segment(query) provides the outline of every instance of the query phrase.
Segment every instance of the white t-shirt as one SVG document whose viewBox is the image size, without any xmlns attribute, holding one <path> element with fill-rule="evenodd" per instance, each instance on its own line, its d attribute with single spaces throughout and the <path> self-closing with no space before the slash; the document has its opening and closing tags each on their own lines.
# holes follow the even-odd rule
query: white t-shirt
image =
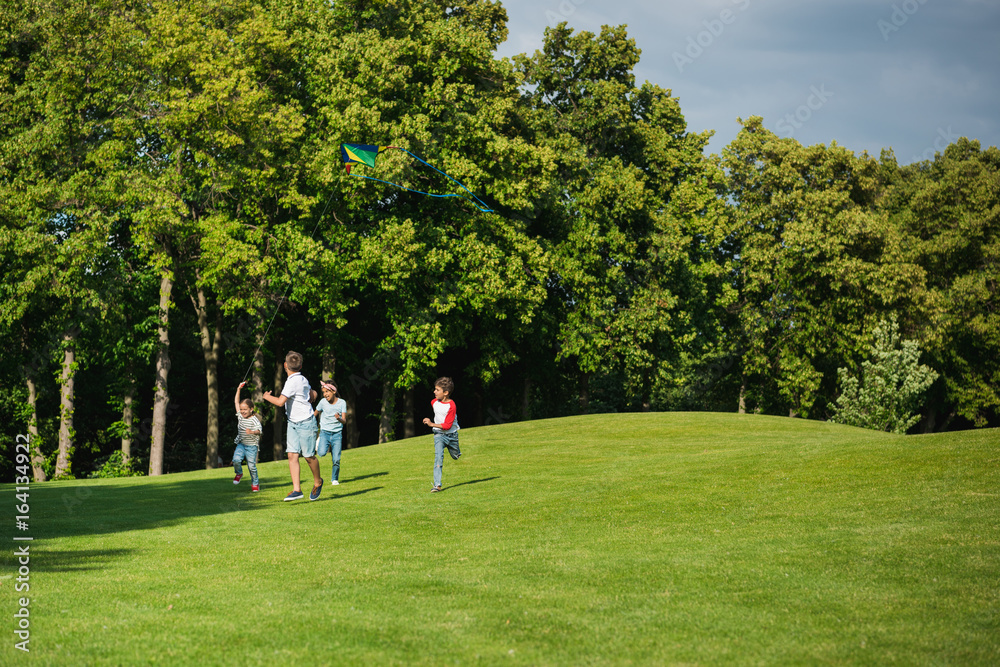
<svg viewBox="0 0 1000 667">
<path fill-rule="evenodd" d="M 284 384 L 281 394 L 289 398 L 284 406 L 286 412 L 287 420 L 291 422 L 301 422 L 313 417 L 313 412 L 310 401 L 311 386 L 306 378 L 301 373 L 297 372 L 289 375 Z"/>
<path fill-rule="evenodd" d="M 432 402 L 432 408 L 434 412 L 434 418 L 435 422 L 441 424 L 441 428 L 433 428 L 434 433 L 454 433 L 458 431 L 459 427 L 457 419 L 457 405 L 453 399 L 446 403 L 433 399 Z"/>
</svg>

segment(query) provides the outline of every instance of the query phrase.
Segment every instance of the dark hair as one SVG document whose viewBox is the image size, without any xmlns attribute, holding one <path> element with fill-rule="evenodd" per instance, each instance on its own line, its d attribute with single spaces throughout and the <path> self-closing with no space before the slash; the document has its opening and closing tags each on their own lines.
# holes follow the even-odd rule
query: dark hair
<svg viewBox="0 0 1000 667">
<path fill-rule="evenodd" d="M 303 363 L 303 358 L 300 353 L 293 351 L 289 351 L 286 355 L 285 362 L 288 366 L 288 370 L 294 373 L 301 371 Z"/>
<path fill-rule="evenodd" d="M 246 398 L 241 401 L 241 405 L 244 405 L 248 407 L 253 411 L 254 409 L 254 405 L 251 399 L 247 398 Z"/>
<path fill-rule="evenodd" d="M 442 389 L 450 397 L 454 390 L 454 383 L 450 377 L 440 377 L 435 382 L 434 386 Z"/>
</svg>

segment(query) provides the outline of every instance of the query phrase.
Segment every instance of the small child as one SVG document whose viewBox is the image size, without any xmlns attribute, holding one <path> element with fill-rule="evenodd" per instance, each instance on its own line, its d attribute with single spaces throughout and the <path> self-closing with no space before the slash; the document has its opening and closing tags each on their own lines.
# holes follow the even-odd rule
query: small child
<svg viewBox="0 0 1000 667">
<path fill-rule="evenodd" d="M 432 405 L 435 421 L 433 422 L 428 418 L 423 418 L 423 423 L 433 429 L 435 449 L 434 484 L 431 492 L 441 492 L 441 488 L 444 449 L 447 448 L 452 458 L 456 461 L 461 455 L 458 438 L 459 425 L 457 419 L 457 410 L 455 402 L 450 398 L 455 385 L 450 377 L 441 377 L 435 383 Z"/>
<path fill-rule="evenodd" d="M 234 484 L 239 484 L 243 476 L 241 464 L 245 457 L 251 474 L 251 492 L 259 492 L 259 482 L 257 464 L 258 449 L 262 427 L 261 423 L 255 414 L 252 401 L 248 399 L 240 400 L 240 392 L 247 382 L 242 382 L 237 389 L 234 400 L 238 422 L 238 432 L 235 440 L 236 446 L 233 457 L 233 465 L 236 474 L 233 481 Z"/>
<path fill-rule="evenodd" d="M 317 442 L 317 456 L 321 458 L 331 451 L 332 460 L 331 485 L 339 485 L 339 476 L 342 447 L 342 433 L 345 422 L 346 402 L 342 399 L 337 397 L 337 389 L 334 384 L 323 382 L 322 386 L 323 398 L 317 403 L 314 415 L 320 418 L 319 426 L 320 432 Z"/>
</svg>

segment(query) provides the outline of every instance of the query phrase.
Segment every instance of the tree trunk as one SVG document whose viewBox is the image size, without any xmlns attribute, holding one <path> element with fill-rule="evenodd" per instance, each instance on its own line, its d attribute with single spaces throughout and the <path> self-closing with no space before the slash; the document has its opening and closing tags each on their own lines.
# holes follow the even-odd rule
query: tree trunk
<svg viewBox="0 0 1000 667">
<path fill-rule="evenodd" d="M 251 373 L 251 399 L 254 405 L 255 411 L 263 426 L 268 423 L 268 418 L 264 409 L 263 392 L 263 380 L 264 362 L 263 353 L 261 347 L 263 343 L 262 336 L 259 334 L 257 340 L 258 346 L 255 352 Z M 258 459 L 263 451 L 263 445 L 258 450 Z"/>
<path fill-rule="evenodd" d="M 325 324 L 325 331 L 322 362 L 323 368 L 321 377 L 324 382 L 335 382 L 336 372 L 336 352 L 333 345 L 333 341 L 336 334 L 336 328 L 332 322 L 327 321 Z M 338 398 L 340 389 L 338 385 Z"/>
<path fill-rule="evenodd" d="M 590 373 L 582 373 L 580 378 L 579 391 L 579 395 L 578 399 L 579 403 L 580 414 L 587 414 L 589 411 L 589 385 Z"/>
<path fill-rule="evenodd" d="M 741 384 L 739 393 L 738 406 L 738 414 L 746 414 L 745 395 L 745 379 Z"/>
<path fill-rule="evenodd" d="M 404 411 L 403 438 L 413 438 L 416 434 L 415 421 L 415 389 L 411 387 L 404 392 Z"/>
<path fill-rule="evenodd" d="M 213 335 L 209 326 L 207 300 L 201 282 L 201 275 L 196 270 L 196 295 L 191 297 L 196 312 L 205 367 L 207 396 L 206 452 L 205 465 L 206 469 L 212 469 L 220 466 L 219 435 L 219 391 L 218 368 L 221 346 L 221 309 L 217 307 L 216 329 Z"/>
<path fill-rule="evenodd" d="M 128 383 L 123 396 L 123 400 L 122 421 L 124 426 L 121 439 L 121 449 L 123 461 L 125 464 L 131 459 L 131 449 L 133 438 L 134 409 L 135 387 L 134 381 L 128 377 Z"/>
<path fill-rule="evenodd" d="M 920 423 L 920 431 L 922 434 L 933 433 L 935 429 L 936 421 L 936 411 L 933 407 L 929 408 L 928 412 L 922 419 Z"/>
<path fill-rule="evenodd" d="M 172 298 L 173 278 L 171 268 L 165 268 L 161 277 L 159 304 L 158 343 L 156 359 L 155 391 L 154 395 L 152 437 L 150 449 L 149 476 L 163 475 L 163 464 L 167 411 L 169 402 L 168 377 L 171 364 L 169 353 L 169 312 Z"/>
<path fill-rule="evenodd" d="M 393 381 L 389 378 L 383 379 L 383 389 L 379 425 L 379 442 L 380 444 L 392 441 L 394 437 L 394 422 L 395 390 Z"/>
<path fill-rule="evenodd" d="M 274 424 L 273 453 L 275 462 L 286 458 L 284 451 L 286 432 L 286 428 L 285 409 L 281 406 L 274 406 Z M 273 379 L 273 392 L 275 396 L 279 396 L 283 386 L 283 359 L 279 351 L 277 359 L 275 363 L 275 369 Z"/>
<path fill-rule="evenodd" d="M 359 439 L 356 415 L 357 403 L 357 396 L 351 383 L 345 382 L 338 386 L 338 390 L 340 397 L 344 399 L 347 405 L 342 443 L 343 449 L 352 449 L 356 447 Z"/>
<path fill-rule="evenodd" d="M 521 419 L 528 422 L 531 418 L 531 394 L 532 384 L 531 377 L 526 374 L 523 379 L 522 392 Z"/>
<path fill-rule="evenodd" d="M 34 481 L 39 482 L 46 481 L 47 477 L 44 471 L 43 465 L 44 459 L 40 449 L 40 442 L 37 421 L 37 389 L 33 379 L 30 375 L 26 375 L 26 380 L 28 391 L 28 402 L 30 409 L 30 414 L 28 426 L 29 442 L 29 450 L 31 458 L 32 469 Z"/>
<path fill-rule="evenodd" d="M 60 380 L 60 422 L 58 448 L 58 453 L 53 477 L 58 478 L 69 474 L 74 435 L 73 431 L 74 409 L 74 383 L 76 368 L 75 355 L 76 333 L 68 330 L 63 336 L 63 346 L 64 356 Z"/>
</svg>

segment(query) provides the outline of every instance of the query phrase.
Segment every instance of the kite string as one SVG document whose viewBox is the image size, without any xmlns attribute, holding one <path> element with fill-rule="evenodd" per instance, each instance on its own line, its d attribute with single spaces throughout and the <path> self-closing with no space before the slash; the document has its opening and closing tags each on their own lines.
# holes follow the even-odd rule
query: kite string
<svg viewBox="0 0 1000 667">
<path fill-rule="evenodd" d="M 252 356 L 253 359 L 244 376 L 242 382 L 246 382 L 253 368 L 257 354 L 261 349 L 265 341 L 271 327 L 293 284 L 291 279 L 277 306 L 259 343 Z M 331 193 L 327 200 L 323 210 L 310 236 L 312 241 L 318 228 L 325 216 L 333 197 Z"/>
</svg>

